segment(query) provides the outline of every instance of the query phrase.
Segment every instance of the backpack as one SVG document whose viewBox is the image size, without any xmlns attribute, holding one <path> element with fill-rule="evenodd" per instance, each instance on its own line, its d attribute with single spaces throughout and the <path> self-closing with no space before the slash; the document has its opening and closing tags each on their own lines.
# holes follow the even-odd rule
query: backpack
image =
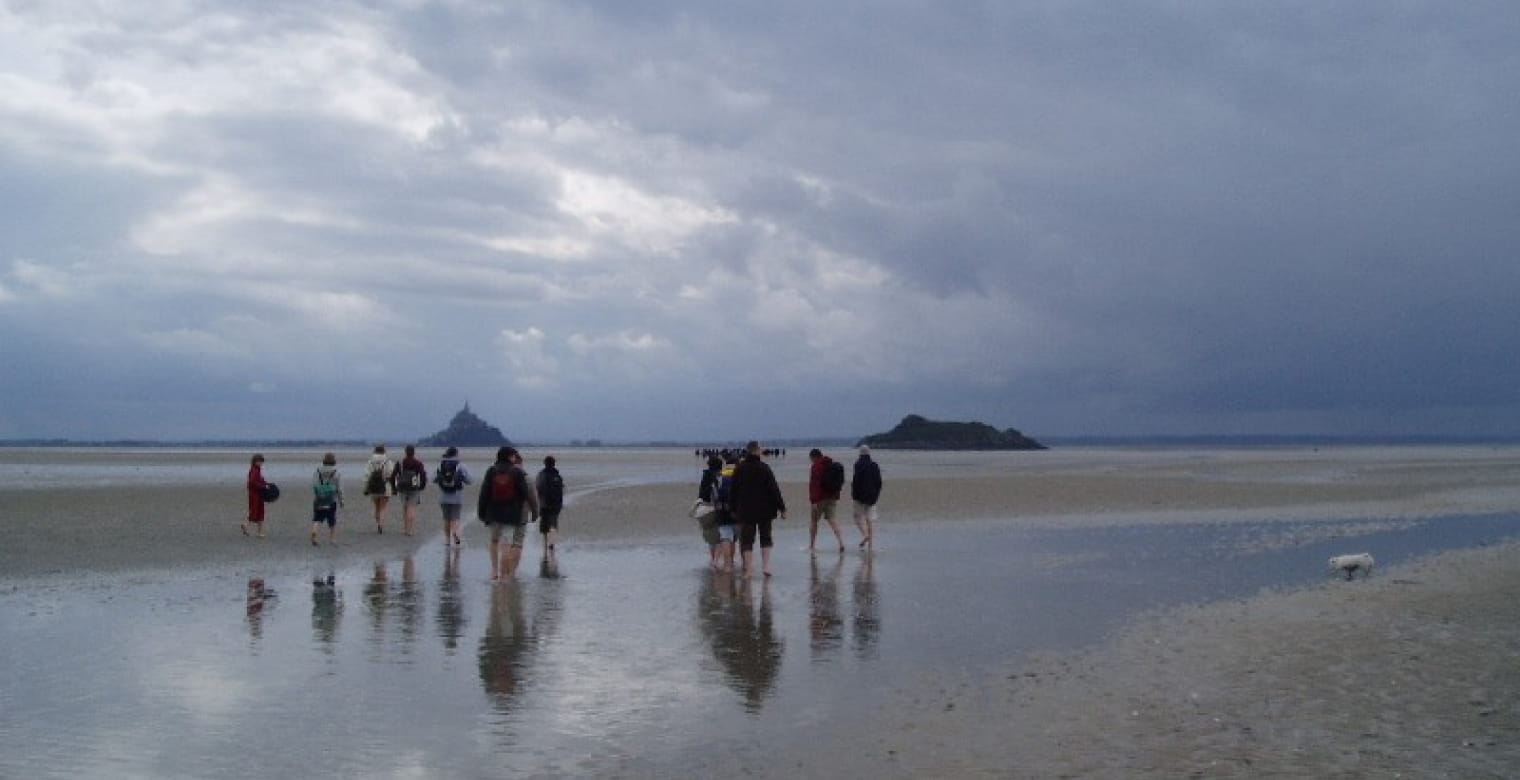
<svg viewBox="0 0 1520 780">
<path fill-rule="evenodd" d="M 437 473 L 436 484 L 442 492 L 454 492 L 460 489 L 458 474 L 458 462 L 453 460 L 445 460 L 440 463 Z"/>
<path fill-rule="evenodd" d="M 314 502 L 316 507 L 321 508 L 332 506 L 336 503 L 336 496 L 337 492 L 336 487 L 332 482 L 327 481 L 319 470 L 317 474 L 317 482 L 314 486 L 315 501 Z"/>
<path fill-rule="evenodd" d="M 544 508 L 558 508 L 563 506 L 564 483 L 562 477 L 557 470 L 550 471 L 546 469 L 543 473 L 543 486 L 539 493 L 540 501 Z"/>
<path fill-rule="evenodd" d="M 514 468 L 495 469 L 491 482 L 491 499 L 493 503 L 500 504 L 516 503 L 519 499 L 519 490 L 517 474 Z"/>
<path fill-rule="evenodd" d="M 367 474 L 366 481 L 365 493 L 369 495 L 384 495 L 386 491 L 384 463 L 371 462 L 371 471 Z"/>
<path fill-rule="evenodd" d="M 840 462 L 831 460 L 826 466 L 823 472 L 821 483 L 823 491 L 827 494 L 834 494 L 840 492 L 845 484 L 846 474 L 844 465 Z"/>
<path fill-rule="evenodd" d="M 422 490 L 425 484 L 424 472 L 412 467 L 404 466 L 397 474 L 397 490 L 403 492 L 414 492 Z"/>
</svg>

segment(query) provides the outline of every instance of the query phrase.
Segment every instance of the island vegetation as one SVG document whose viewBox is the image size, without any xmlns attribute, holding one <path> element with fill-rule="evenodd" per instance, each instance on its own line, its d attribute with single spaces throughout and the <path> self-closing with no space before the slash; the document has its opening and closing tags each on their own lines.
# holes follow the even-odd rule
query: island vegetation
<svg viewBox="0 0 1520 780">
<path fill-rule="evenodd" d="M 1043 450 L 1047 448 L 1042 444 L 1012 428 L 1000 431 L 992 426 L 979 422 L 933 421 L 916 414 L 909 414 L 892 431 L 865 436 L 859 443 L 882 449 L 953 450 Z"/>
</svg>

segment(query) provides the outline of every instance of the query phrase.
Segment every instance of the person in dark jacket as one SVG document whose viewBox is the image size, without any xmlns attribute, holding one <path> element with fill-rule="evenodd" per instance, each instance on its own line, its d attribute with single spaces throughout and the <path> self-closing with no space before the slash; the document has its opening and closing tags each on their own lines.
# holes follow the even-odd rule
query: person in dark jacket
<svg viewBox="0 0 1520 780">
<path fill-rule="evenodd" d="M 554 556 L 556 543 L 558 536 L 558 523 L 564 500 L 564 481 L 556 466 L 556 459 L 551 455 L 544 458 L 543 467 L 535 477 L 535 490 L 539 502 L 541 514 L 539 528 L 544 540 L 544 559 Z"/>
<path fill-rule="evenodd" d="M 504 446 L 498 449 L 496 461 L 487 471 L 482 480 L 477 506 L 477 516 L 491 528 L 489 549 L 492 566 L 492 580 L 514 576 L 520 561 L 525 534 L 524 507 L 531 512 L 531 521 L 538 521 L 539 505 L 536 494 L 522 469 L 514 464 L 515 448 Z M 501 538 L 508 527 L 512 529 L 512 539 L 505 549 L 501 549 Z"/>
<path fill-rule="evenodd" d="M 735 468 L 730 495 L 730 506 L 739 519 L 742 567 L 746 576 L 753 577 L 752 556 L 757 531 L 760 539 L 763 572 L 766 577 L 771 576 L 772 523 L 778 514 L 782 519 L 786 519 L 786 505 L 773 472 L 765 462 L 758 442 L 752 441 L 746 445 L 746 456 Z"/>
<path fill-rule="evenodd" d="M 882 486 L 882 480 L 879 466 L 872 460 L 869 447 L 862 444 L 859 449 L 859 456 L 854 466 L 854 471 L 851 487 L 851 494 L 854 505 L 853 519 L 863 535 L 859 547 L 865 549 L 873 548 L 874 523 L 877 518 L 877 506 Z"/>
</svg>

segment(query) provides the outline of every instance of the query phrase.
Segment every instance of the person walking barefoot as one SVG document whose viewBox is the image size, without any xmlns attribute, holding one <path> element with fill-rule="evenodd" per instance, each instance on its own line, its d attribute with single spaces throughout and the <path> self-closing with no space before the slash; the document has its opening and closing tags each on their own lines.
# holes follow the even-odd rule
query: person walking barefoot
<svg viewBox="0 0 1520 780">
<path fill-rule="evenodd" d="M 539 514 L 538 500 L 522 469 L 513 463 L 518 454 L 514 447 L 504 446 L 498 449 L 496 461 L 483 476 L 477 504 L 477 514 L 491 529 L 489 548 L 492 568 L 492 581 L 514 577 L 520 561 L 525 534 L 525 512 L 531 511 L 532 521 L 537 521 Z M 510 542 L 504 546 L 501 539 L 510 528 L 512 536 Z"/>
<path fill-rule="evenodd" d="M 434 477 L 434 483 L 438 486 L 440 495 L 439 500 L 446 546 L 462 544 L 461 516 L 463 501 L 463 486 L 471 483 L 470 475 L 464 464 L 458 460 L 458 449 L 450 445 L 444 453 Z"/>
<path fill-rule="evenodd" d="M 874 523 L 877 518 L 877 505 L 882 487 L 882 481 L 879 466 L 872 460 L 869 447 L 861 444 L 851 485 L 852 499 L 854 503 L 854 520 L 862 535 L 860 548 L 869 550 L 874 548 Z"/>
<path fill-rule="evenodd" d="M 316 469 L 313 479 L 313 515 L 310 539 L 312 545 L 316 547 L 321 526 L 325 523 L 328 528 L 328 541 L 330 545 L 336 545 L 336 528 L 338 511 L 343 505 L 344 498 L 334 452 L 329 452 L 324 455 L 321 465 Z"/>
<path fill-rule="evenodd" d="M 772 576 L 771 551 L 773 547 L 772 524 L 777 515 L 784 519 L 787 515 L 785 502 L 771 468 L 764 461 L 759 442 L 751 441 L 746 446 L 746 457 L 736 466 L 730 491 L 730 503 L 739 520 L 741 556 L 745 577 L 753 577 L 752 551 L 758 531 L 763 572 L 766 577 Z"/>
<path fill-rule="evenodd" d="M 366 465 L 364 494 L 370 498 L 373 506 L 373 514 L 377 534 L 383 534 L 385 515 L 394 487 L 396 463 L 385 455 L 386 450 L 384 444 L 378 444 Z"/>
<path fill-rule="evenodd" d="M 411 536 L 415 535 L 418 508 L 421 504 L 423 491 L 427 483 L 425 464 L 416 457 L 415 446 L 410 444 L 405 446 L 405 455 L 400 464 L 396 481 L 397 491 L 402 498 L 403 526 L 404 535 Z"/>
<path fill-rule="evenodd" d="M 826 520 L 836 537 L 839 553 L 845 552 L 845 544 L 836 518 L 837 506 L 844 482 L 843 464 L 838 464 L 815 447 L 808 453 L 811 462 L 809 481 L 810 518 L 808 551 L 814 553 L 820 518 Z"/>
</svg>

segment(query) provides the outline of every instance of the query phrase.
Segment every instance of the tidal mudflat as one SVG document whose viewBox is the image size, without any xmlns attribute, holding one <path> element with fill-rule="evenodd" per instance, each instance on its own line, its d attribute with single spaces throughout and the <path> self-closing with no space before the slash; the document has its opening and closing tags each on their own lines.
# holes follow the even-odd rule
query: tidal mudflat
<svg viewBox="0 0 1520 780">
<path fill-rule="evenodd" d="M 1394 498 L 1436 512 L 1375 512 L 1377 479 L 1413 468 L 1385 453 L 1297 470 L 1276 452 L 1254 465 L 1237 453 L 1215 458 L 1069 455 L 1010 474 L 997 456 L 887 459 L 889 492 L 897 466 L 898 516 L 888 515 L 879 552 L 806 555 L 804 506 L 779 525 L 776 577 L 751 580 L 710 573 L 684 511 L 681 455 L 657 450 L 615 455 L 641 466 L 620 479 L 621 461 L 603 464 L 566 512 L 567 539 L 557 567 L 526 566 L 513 583 L 491 584 L 479 524 L 458 551 L 430 535 L 381 547 L 355 521 L 350 545 L 304 549 L 303 526 L 291 522 L 261 548 L 226 535 L 185 543 L 170 564 L 50 567 L 0 580 L 7 727 L 0 734 L 0 773 L 13 776 L 153 777 L 615 775 L 619 776 L 916 774 L 1057 776 L 1071 768 L 1091 776 L 1176 776 L 1240 754 L 1238 740 L 1193 740 L 1208 730 L 1127 674 L 1174 684 L 1190 679 L 1126 643 L 1191 636 L 1198 685 L 1215 697 L 1209 664 L 1241 649 L 1228 630 L 1237 619 L 1259 632 L 1299 616 L 1269 607 L 1304 590 L 1336 609 L 1363 598 L 1385 626 L 1416 600 L 1439 616 L 1439 593 L 1399 573 L 1443 550 L 1477 550 L 1489 568 L 1516 568 L 1506 541 L 1520 531 L 1520 513 L 1502 511 L 1504 460 L 1482 452 L 1466 478 L 1435 463 L 1426 492 Z M 1096 490 L 1070 499 L 1075 506 L 1105 492 L 1104 479 L 1157 487 L 1104 511 L 1083 509 L 1062 522 L 1028 510 L 988 518 L 1007 485 L 1045 469 L 1045 485 L 1088 479 Z M 1274 485 L 1370 495 L 1326 513 L 1325 503 L 1158 506 L 1191 498 L 1177 487 L 1190 478 L 1202 494 L 1223 483 L 1240 494 Z M 1280 740 L 1290 719 L 1310 742 L 1346 727 L 1332 707 L 1306 711 L 1288 699 L 1244 727 Z M 227 494 L 210 468 L 207 486 L 128 484 L 165 506 L 160 543 L 173 546 L 175 530 L 202 517 L 175 517 L 175 496 L 188 490 Z M 1368 583 L 1330 581 L 1323 559 L 1354 548 L 1375 553 L 1380 569 Z M 1462 693 L 1490 729 L 1517 722 L 1510 693 Z M 1514 749 L 1475 732 L 1472 767 L 1501 766 Z M 1129 724 L 1110 704 L 1114 694 L 1161 709 Z M 1440 675 L 1411 673 L 1396 686 L 1444 695 Z M 1342 637 L 1305 637 L 1305 657 L 1334 657 Z M 932 496 L 948 475 L 986 491 Z M 1142 727 L 1169 719 L 1178 726 L 1162 746 Z M 797 493 L 797 461 L 777 466 L 791 497 Z M 1455 495 L 1481 498 L 1470 513 L 1445 512 Z M 7 497 L 45 504 L 37 489 L 10 485 Z M 1119 653 L 1142 667 L 1115 671 L 1105 652 Z M 1339 752 L 1327 769 L 1367 767 Z M 1489 616 L 1457 611 L 1453 618 L 1488 623 Z"/>
</svg>

